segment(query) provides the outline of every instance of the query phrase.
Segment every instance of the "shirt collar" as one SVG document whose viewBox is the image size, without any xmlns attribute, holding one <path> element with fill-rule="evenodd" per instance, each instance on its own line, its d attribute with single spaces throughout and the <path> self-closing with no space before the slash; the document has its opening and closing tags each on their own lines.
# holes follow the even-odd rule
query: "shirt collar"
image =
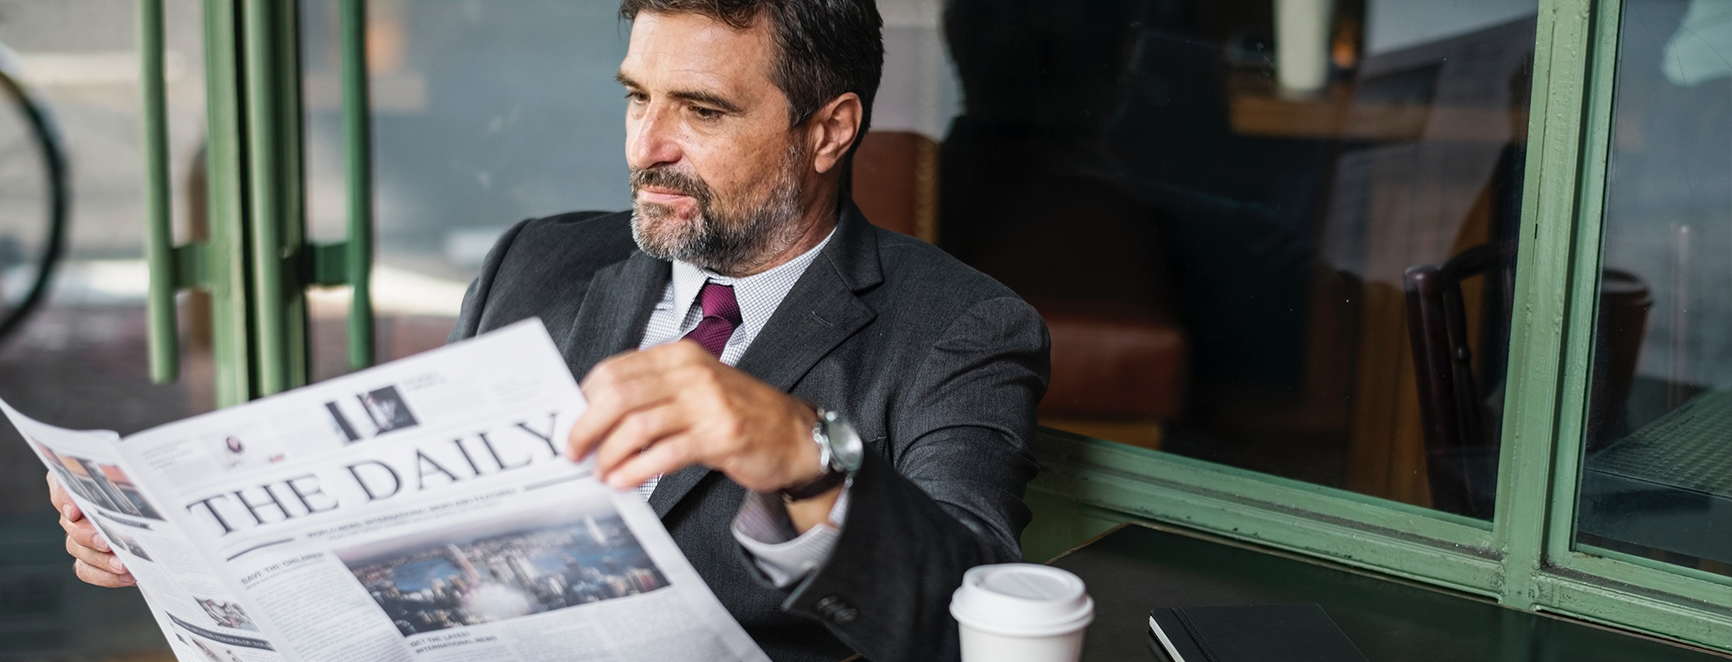
<svg viewBox="0 0 1732 662">
<path fill-rule="evenodd" d="M 836 233 L 834 227 L 829 234 L 814 247 L 786 262 L 763 272 L 743 277 L 728 277 L 683 261 L 673 261 L 672 266 L 672 282 L 678 319 L 685 319 L 703 286 L 709 281 L 732 286 L 739 306 L 743 325 L 748 329 L 748 337 L 755 336 L 755 331 L 762 328 L 787 294 Z"/>
</svg>

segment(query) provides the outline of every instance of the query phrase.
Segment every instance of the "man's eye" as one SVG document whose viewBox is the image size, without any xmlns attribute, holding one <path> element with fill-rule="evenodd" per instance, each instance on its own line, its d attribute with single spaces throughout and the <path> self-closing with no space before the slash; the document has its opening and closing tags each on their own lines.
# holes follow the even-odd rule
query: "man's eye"
<svg viewBox="0 0 1732 662">
<path fill-rule="evenodd" d="M 692 112 L 702 119 L 709 120 L 720 118 L 723 112 L 717 110 L 701 106 L 691 106 Z"/>
<path fill-rule="evenodd" d="M 625 97 L 628 102 L 635 103 L 643 103 L 646 99 L 644 94 L 640 92 L 627 92 Z"/>
</svg>

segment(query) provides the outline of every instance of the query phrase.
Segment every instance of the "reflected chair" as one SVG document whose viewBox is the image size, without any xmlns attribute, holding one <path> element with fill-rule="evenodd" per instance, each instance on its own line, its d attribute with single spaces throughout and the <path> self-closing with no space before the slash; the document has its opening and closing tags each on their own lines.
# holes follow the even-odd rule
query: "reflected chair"
<svg viewBox="0 0 1732 662">
<path fill-rule="evenodd" d="M 1459 253 L 1441 266 L 1422 265 L 1409 268 L 1404 275 L 1409 332 L 1416 375 L 1426 451 L 1426 465 L 1434 509 L 1482 518 L 1491 516 L 1496 476 L 1495 463 L 1498 444 L 1494 422 L 1497 418 L 1483 398 L 1472 368 L 1474 355 L 1469 345 L 1467 310 L 1463 303 L 1462 280 L 1487 273 L 1497 264 L 1498 252 L 1494 244 L 1480 244 Z"/>
<path fill-rule="evenodd" d="M 1481 274 L 1491 279 L 1486 285 L 1508 289 L 1514 280 L 1494 243 L 1466 248 L 1441 266 L 1422 265 L 1409 268 L 1404 275 L 1409 332 L 1423 423 L 1427 473 L 1434 508 L 1479 518 L 1490 518 L 1494 507 L 1501 428 L 1501 391 L 1483 393 L 1481 376 L 1476 376 L 1462 283 Z M 1647 285 L 1632 273 L 1608 269 L 1602 273 L 1592 392 L 1599 412 L 1607 412 L 1606 403 L 1620 410 L 1632 386 L 1643 327 L 1652 304 Z M 1588 422 L 1587 436 L 1590 451 L 1602 444 L 1619 417 L 1600 415 Z M 1499 318 L 1491 322 L 1506 334 L 1511 321 L 1508 308 L 1492 312 Z M 1623 330 L 1620 334 L 1607 334 L 1608 324 Z"/>
</svg>

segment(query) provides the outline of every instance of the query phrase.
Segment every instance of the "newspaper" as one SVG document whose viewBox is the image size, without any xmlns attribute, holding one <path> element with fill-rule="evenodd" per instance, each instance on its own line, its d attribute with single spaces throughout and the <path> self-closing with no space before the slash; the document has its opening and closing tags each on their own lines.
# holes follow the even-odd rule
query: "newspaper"
<svg viewBox="0 0 1732 662">
<path fill-rule="evenodd" d="M 237 662 L 641 660 L 676 661 L 769 660 L 703 583 L 651 510 L 634 492 L 616 493 L 595 478 L 592 464 L 563 460 L 564 436 L 586 403 L 542 323 L 532 319 L 464 342 L 296 390 L 130 435 L 66 430 L 31 420 L 1 401 L 4 412 L 130 570 L 179 660 Z"/>
</svg>

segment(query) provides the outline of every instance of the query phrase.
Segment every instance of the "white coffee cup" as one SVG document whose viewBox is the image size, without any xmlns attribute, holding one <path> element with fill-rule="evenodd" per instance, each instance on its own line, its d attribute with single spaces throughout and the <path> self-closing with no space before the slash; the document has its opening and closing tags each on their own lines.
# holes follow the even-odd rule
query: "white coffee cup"
<svg viewBox="0 0 1732 662">
<path fill-rule="evenodd" d="M 1014 563 L 974 567 L 965 573 L 962 584 L 953 595 L 950 610 L 960 626 L 961 655 L 964 662 L 1076 662 L 1080 656 L 1086 627 L 1093 621 L 1093 601 L 1086 593 L 1084 583 L 1074 574 L 1044 565 Z"/>
</svg>

